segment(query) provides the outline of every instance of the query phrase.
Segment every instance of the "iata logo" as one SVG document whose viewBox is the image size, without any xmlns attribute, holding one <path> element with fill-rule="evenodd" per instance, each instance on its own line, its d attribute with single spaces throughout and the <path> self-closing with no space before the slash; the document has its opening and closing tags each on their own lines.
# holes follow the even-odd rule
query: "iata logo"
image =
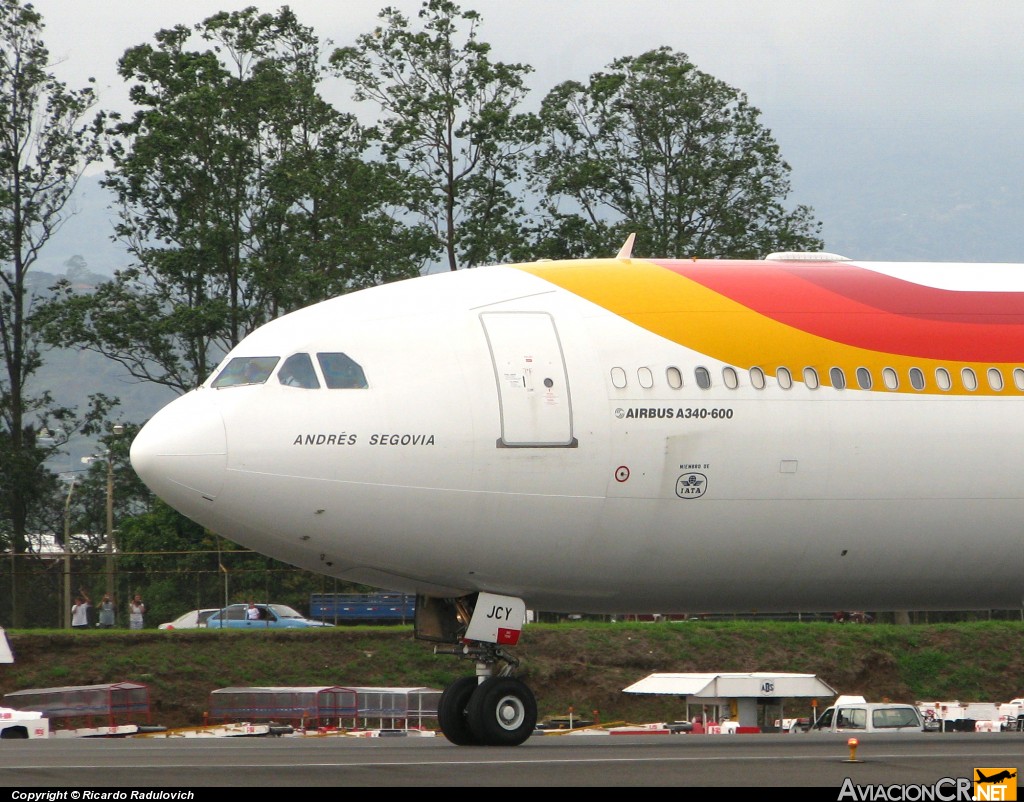
<svg viewBox="0 0 1024 802">
<path fill-rule="evenodd" d="M 696 498 L 701 496 L 705 493 L 707 486 L 707 477 L 701 473 L 688 473 L 682 475 L 677 479 L 676 490 L 676 495 L 681 498 Z"/>
</svg>

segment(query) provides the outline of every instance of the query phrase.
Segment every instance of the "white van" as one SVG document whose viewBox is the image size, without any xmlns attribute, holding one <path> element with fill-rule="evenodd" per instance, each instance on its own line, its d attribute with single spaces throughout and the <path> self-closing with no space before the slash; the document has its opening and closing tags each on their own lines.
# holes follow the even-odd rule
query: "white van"
<svg viewBox="0 0 1024 802">
<path fill-rule="evenodd" d="M 827 708 L 811 727 L 809 731 L 857 734 L 873 732 L 921 732 L 925 730 L 923 717 L 915 706 L 908 704 L 852 702 L 845 702 Z"/>
</svg>

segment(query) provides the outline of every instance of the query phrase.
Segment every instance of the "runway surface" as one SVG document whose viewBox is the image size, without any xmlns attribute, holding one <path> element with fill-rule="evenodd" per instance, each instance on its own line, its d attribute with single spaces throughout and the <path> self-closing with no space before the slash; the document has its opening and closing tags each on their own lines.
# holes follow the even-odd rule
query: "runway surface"
<svg viewBox="0 0 1024 802">
<path fill-rule="evenodd" d="M 69 738 L 0 743 L 0 785 L 11 790 L 11 799 L 31 800 L 20 790 L 69 789 L 57 799 L 88 800 L 87 789 L 139 789 L 194 790 L 193 799 L 204 800 L 203 788 L 222 787 L 659 787 L 820 787 L 840 790 L 847 779 L 856 785 L 933 785 L 945 778 L 973 780 L 975 767 L 1019 769 L 1024 763 L 1024 733 L 934 733 L 862 736 L 854 754 L 843 736 L 818 734 L 756 735 L 585 735 L 535 736 L 519 747 L 455 747 L 442 738 L 404 737 L 360 738 L 333 737 L 185 738 Z"/>
</svg>

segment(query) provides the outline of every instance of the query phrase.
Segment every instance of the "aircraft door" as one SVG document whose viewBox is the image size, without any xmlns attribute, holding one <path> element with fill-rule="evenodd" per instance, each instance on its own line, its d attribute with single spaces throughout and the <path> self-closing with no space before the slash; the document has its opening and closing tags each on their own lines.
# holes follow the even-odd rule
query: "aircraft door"
<svg viewBox="0 0 1024 802">
<path fill-rule="evenodd" d="M 560 342 L 553 318 L 545 312 L 491 312 L 480 315 L 490 351 L 497 387 L 501 421 L 501 435 L 498 441 L 498 447 L 575 447 L 577 443 L 572 432 L 572 416 L 568 379 Z"/>
</svg>

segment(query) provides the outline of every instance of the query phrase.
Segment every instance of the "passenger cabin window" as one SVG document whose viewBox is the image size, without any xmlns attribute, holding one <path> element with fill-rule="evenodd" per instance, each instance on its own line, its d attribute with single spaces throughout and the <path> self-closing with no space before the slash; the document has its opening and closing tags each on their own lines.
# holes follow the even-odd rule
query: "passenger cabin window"
<svg viewBox="0 0 1024 802">
<path fill-rule="evenodd" d="M 764 371 L 759 367 L 752 367 L 749 371 L 749 375 L 751 383 L 756 389 L 763 390 L 766 386 L 766 379 Z"/>
<path fill-rule="evenodd" d="M 989 368 L 987 372 L 989 385 L 992 390 L 998 391 L 1002 391 L 1004 386 L 1003 378 L 1001 372 L 996 368 Z"/>
<path fill-rule="evenodd" d="M 914 367 L 909 370 L 909 377 L 911 385 L 915 390 L 923 390 L 925 386 L 925 381 L 923 372 L 918 368 Z"/>
<path fill-rule="evenodd" d="M 963 368 L 961 372 L 961 377 L 964 387 L 969 391 L 974 391 L 977 389 L 978 385 L 977 377 L 972 368 Z"/>
<path fill-rule="evenodd" d="M 320 384 L 315 372 L 310 356 L 306 353 L 297 353 L 289 357 L 285 361 L 278 373 L 278 380 L 282 385 L 307 389 L 318 389 Z"/>
<path fill-rule="evenodd" d="M 808 389 L 817 389 L 819 385 L 819 378 L 816 370 L 811 367 L 805 367 L 803 371 L 804 382 Z"/>
<path fill-rule="evenodd" d="M 873 384 L 872 377 L 870 370 L 864 367 L 860 367 L 855 371 L 859 388 L 865 390 L 870 390 Z"/>
<path fill-rule="evenodd" d="M 614 387 L 621 389 L 625 388 L 627 383 L 626 374 L 622 368 L 618 367 L 613 367 L 611 371 L 611 380 Z"/>
<path fill-rule="evenodd" d="M 898 375 L 894 368 L 887 367 L 882 370 L 883 383 L 888 390 L 897 390 L 899 385 Z"/>
<path fill-rule="evenodd" d="M 364 389 L 368 387 L 367 381 L 361 366 L 344 353 L 318 353 L 317 358 L 324 376 L 325 382 L 328 389 Z"/>
<path fill-rule="evenodd" d="M 1024 369 L 1020 368 L 1015 368 L 1013 372 L 1013 377 L 1015 385 L 1018 390 L 1024 390 Z"/>
<path fill-rule="evenodd" d="M 793 378 L 789 369 L 785 367 L 778 367 L 776 373 L 776 377 L 780 387 L 786 390 L 791 389 L 793 385 Z"/>
<path fill-rule="evenodd" d="M 666 369 L 666 379 L 669 386 L 674 389 L 680 389 L 683 384 L 682 372 L 678 368 L 673 366 Z"/>
<path fill-rule="evenodd" d="M 233 357 L 212 383 L 212 388 L 222 388 L 265 383 L 279 361 L 279 357 L 274 356 L 270 357 Z"/>
<path fill-rule="evenodd" d="M 935 376 L 937 385 L 941 390 L 946 391 L 950 390 L 952 386 L 952 381 L 949 371 L 945 368 L 940 367 L 935 369 Z"/>
<path fill-rule="evenodd" d="M 695 368 L 695 377 L 697 385 L 702 389 L 709 389 L 711 386 L 711 378 L 708 369 L 702 366 Z"/>
<path fill-rule="evenodd" d="M 646 389 L 652 388 L 654 383 L 652 371 L 646 367 L 640 367 L 637 371 L 638 380 L 641 386 Z"/>
<path fill-rule="evenodd" d="M 842 369 L 838 367 L 832 367 L 829 372 L 831 384 L 837 390 L 845 389 L 846 385 L 846 380 L 845 375 Z"/>
<path fill-rule="evenodd" d="M 727 366 L 723 368 L 722 375 L 723 373 L 723 381 L 728 389 L 737 389 L 739 382 L 737 373 L 734 367 Z"/>
</svg>

